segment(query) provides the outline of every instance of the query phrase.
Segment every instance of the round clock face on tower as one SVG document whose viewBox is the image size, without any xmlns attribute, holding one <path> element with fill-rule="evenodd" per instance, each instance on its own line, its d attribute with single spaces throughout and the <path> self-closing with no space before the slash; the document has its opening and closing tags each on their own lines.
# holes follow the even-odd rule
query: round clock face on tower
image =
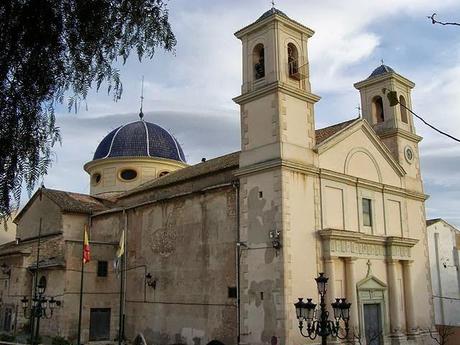
<svg viewBox="0 0 460 345">
<path fill-rule="evenodd" d="M 406 146 L 404 150 L 404 153 L 406 161 L 411 164 L 413 161 L 414 157 L 414 153 L 411 147 L 407 146 Z"/>
</svg>

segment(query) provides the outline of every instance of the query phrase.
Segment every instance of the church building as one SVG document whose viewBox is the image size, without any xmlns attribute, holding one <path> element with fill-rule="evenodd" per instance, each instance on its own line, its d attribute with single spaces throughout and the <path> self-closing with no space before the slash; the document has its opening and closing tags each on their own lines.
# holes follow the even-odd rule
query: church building
<svg viewBox="0 0 460 345">
<path fill-rule="evenodd" d="M 40 188 L 16 217 L 17 241 L 0 246 L 0 262 L 2 269 L 0 330 L 17 333 L 29 323 L 21 303 L 23 296 L 32 299 L 33 274 L 47 284 L 44 294 L 58 301 L 51 318 L 40 320 L 40 334 L 59 335 L 77 343 L 83 229 L 88 226 L 91 259 L 84 267 L 82 326 L 81 342 L 115 341 L 121 324 L 125 339 L 132 341 L 139 336 L 149 345 L 198 344 L 296 345 L 321 342 L 307 340 L 300 335 L 294 303 L 306 296 L 319 303 L 315 279 L 320 272 L 329 278 L 326 296 L 328 307 L 337 298 L 346 298 L 350 304 L 350 336 L 361 338 L 363 344 L 373 345 L 430 344 L 434 321 L 425 218 L 425 196 L 420 171 L 418 143 L 423 139 L 416 134 L 411 109 L 411 93 L 415 83 L 383 64 L 353 85 L 361 95 L 362 116 L 316 130 L 314 108 L 320 97 L 312 92 L 307 44 L 315 32 L 273 7 L 254 22 L 234 34 L 242 43 L 242 93 L 233 99 L 240 106 L 241 150 L 194 165 L 188 165 L 179 142 L 164 128 L 145 119 L 121 125 L 101 140 L 92 160 L 83 166 L 90 179 L 90 194 Z M 113 265 L 121 238 L 124 243 L 124 259 L 116 270 Z M 398 105 L 390 106 L 388 92 L 396 92 Z"/>
</svg>

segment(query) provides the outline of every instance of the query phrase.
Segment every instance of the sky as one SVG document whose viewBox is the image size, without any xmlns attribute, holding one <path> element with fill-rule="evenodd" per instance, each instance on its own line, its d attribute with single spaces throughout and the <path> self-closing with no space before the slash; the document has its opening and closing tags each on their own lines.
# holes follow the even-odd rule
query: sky
<svg viewBox="0 0 460 345">
<path fill-rule="evenodd" d="M 152 60 L 138 61 L 135 55 L 120 67 L 124 91 L 122 99 L 115 103 L 102 87 L 99 92 L 92 92 L 77 113 L 68 113 L 63 106 L 56 119 L 63 137 L 62 146 L 55 147 L 54 163 L 44 181 L 46 187 L 84 193 L 89 193 L 89 177 L 82 169 L 83 164 L 90 161 L 98 144 L 106 134 L 120 125 L 137 119 L 142 76 L 144 76 L 144 106 L 145 120 L 157 123 L 170 130 L 182 145 L 188 162 L 192 164 L 240 149 L 239 107 L 231 100 L 241 92 L 241 42 L 232 35 L 239 29 L 254 21 L 271 6 L 271 1 L 265 0 L 206 1 L 202 0 L 170 0 L 168 4 L 171 24 L 177 39 L 175 54 L 158 51 Z M 352 83 L 365 79 L 384 59 L 384 63 L 417 84 L 412 93 L 413 110 L 431 123 L 455 136 L 460 137 L 460 27 L 433 25 L 427 17 L 436 11 L 439 20 L 460 21 L 460 2 L 456 0 L 347 0 L 278 0 L 275 6 L 295 20 L 313 29 L 316 33 L 309 41 L 310 72 L 312 92 L 322 97 L 315 107 L 316 126 L 319 128 L 356 117 L 358 113 L 359 95 Z M 439 135 L 415 118 L 417 133 L 425 138 L 420 145 L 422 173 L 426 193 L 431 196 L 426 203 L 427 218 L 443 218 L 460 228 L 460 144 Z"/>
</svg>

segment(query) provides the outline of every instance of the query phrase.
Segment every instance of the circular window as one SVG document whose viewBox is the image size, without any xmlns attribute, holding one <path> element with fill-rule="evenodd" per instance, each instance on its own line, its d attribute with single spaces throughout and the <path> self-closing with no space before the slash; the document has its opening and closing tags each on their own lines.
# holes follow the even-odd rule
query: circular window
<svg viewBox="0 0 460 345">
<path fill-rule="evenodd" d="M 96 185 L 100 183 L 102 177 L 100 173 L 94 173 L 92 176 L 92 181 L 93 185 Z"/>
<path fill-rule="evenodd" d="M 128 181 L 133 180 L 137 177 L 137 173 L 135 170 L 131 169 L 124 169 L 126 170 L 122 170 L 120 174 L 121 179 Z"/>
<path fill-rule="evenodd" d="M 412 162 L 414 158 L 414 153 L 412 149 L 408 146 L 406 146 L 404 150 L 405 159 L 406 159 L 408 163 L 412 163 Z"/>
<path fill-rule="evenodd" d="M 158 176 L 161 177 L 166 175 L 169 174 L 169 171 L 163 171 L 161 172 L 160 172 Z"/>
</svg>

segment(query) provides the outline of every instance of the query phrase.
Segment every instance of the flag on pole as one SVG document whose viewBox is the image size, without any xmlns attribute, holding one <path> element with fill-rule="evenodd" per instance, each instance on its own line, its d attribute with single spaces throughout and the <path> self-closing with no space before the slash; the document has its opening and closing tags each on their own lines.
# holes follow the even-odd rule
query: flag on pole
<svg viewBox="0 0 460 345">
<path fill-rule="evenodd" d="M 84 230 L 84 234 L 83 253 L 83 263 L 85 264 L 89 262 L 90 260 L 90 249 L 88 233 L 88 229 L 87 225 L 85 225 Z"/>
<path fill-rule="evenodd" d="M 116 252 L 116 256 L 114 261 L 114 265 L 117 272 L 119 272 L 121 269 L 121 259 L 124 254 L 125 248 L 124 238 L 125 234 L 125 233 L 123 228 L 121 235 L 118 247 Z"/>
</svg>

